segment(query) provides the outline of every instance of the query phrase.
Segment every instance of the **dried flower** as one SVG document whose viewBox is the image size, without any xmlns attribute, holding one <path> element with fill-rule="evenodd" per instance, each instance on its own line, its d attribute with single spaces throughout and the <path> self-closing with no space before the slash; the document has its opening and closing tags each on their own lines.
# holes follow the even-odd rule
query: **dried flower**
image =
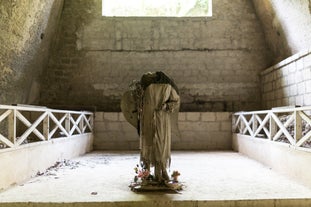
<svg viewBox="0 0 311 207">
<path fill-rule="evenodd" d="M 145 169 L 141 170 L 138 172 L 138 177 L 142 179 L 148 178 L 148 177 L 150 174 L 149 170 Z"/>
<path fill-rule="evenodd" d="M 144 180 L 152 178 L 152 175 L 151 175 L 149 170 L 145 168 L 144 164 L 142 162 L 139 167 L 138 163 L 134 169 L 135 173 L 137 174 L 134 178 L 134 182 L 137 182 L 139 178 L 142 180 Z"/>
<path fill-rule="evenodd" d="M 171 176 L 173 177 L 180 176 L 180 173 L 177 171 L 173 171 L 172 175 Z"/>
</svg>

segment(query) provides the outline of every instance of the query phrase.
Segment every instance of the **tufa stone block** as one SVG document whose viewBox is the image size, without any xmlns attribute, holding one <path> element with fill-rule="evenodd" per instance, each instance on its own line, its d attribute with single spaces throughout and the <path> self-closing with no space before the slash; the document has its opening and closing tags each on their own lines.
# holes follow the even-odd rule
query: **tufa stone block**
<svg viewBox="0 0 311 207">
<path fill-rule="evenodd" d="M 216 120 L 218 121 L 222 121 L 231 120 L 231 113 L 229 112 L 217 112 L 216 115 Z"/>
<path fill-rule="evenodd" d="M 216 121 L 216 116 L 215 112 L 203 112 L 205 113 L 201 113 L 201 117 L 202 121 L 206 121 L 211 122 Z"/>
<path fill-rule="evenodd" d="M 186 115 L 186 120 L 189 121 L 199 121 L 200 119 L 200 115 L 202 115 L 198 112 L 187 112 Z"/>
<path fill-rule="evenodd" d="M 118 121 L 118 113 L 112 112 L 104 112 L 104 120 L 113 121 Z"/>
</svg>

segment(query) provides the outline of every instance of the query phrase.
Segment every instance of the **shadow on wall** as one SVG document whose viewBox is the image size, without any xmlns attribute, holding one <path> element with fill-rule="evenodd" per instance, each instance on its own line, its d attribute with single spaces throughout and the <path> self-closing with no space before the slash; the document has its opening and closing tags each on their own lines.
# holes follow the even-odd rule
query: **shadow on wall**
<svg viewBox="0 0 311 207">
<path fill-rule="evenodd" d="M 290 56 L 306 49 L 310 46 L 311 34 L 311 27 L 309 26 L 311 23 L 311 1 L 288 1 L 266 0 L 253 0 L 254 7 L 256 11 L 257 15 L 260 20 L 265 33 L 265 37 L 268 44 L 274 55 L 274 63 L 279 62 Z"/>
<path fill-rule="evenodd" d="M 291 55 L 291 53 L 288 42 L 287 37 L 285 34 L 283 26 L 280 20 L 278 15 L 273 7 L 272 2 L 269 0 L 263 0 L 265 1 L 257 0 L 253 0 L 253 2 L 257 16 L 260 20 L 263 28 L 265 32 L 265 37 L 268 44 L 273 55 L 274 63 L 276 63 L 287 57 Z"/>
</svg>

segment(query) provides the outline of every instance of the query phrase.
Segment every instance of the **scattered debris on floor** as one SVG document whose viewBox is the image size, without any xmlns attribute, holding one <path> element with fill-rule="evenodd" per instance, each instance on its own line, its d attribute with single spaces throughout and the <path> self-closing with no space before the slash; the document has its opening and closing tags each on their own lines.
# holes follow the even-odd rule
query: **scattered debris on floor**
<svg viewBox="0 0 311 207">
<path fill-rule="evenodd" d="M 71 160 L 79 163 L 76 169 L 70 170 L 70 163 L 66 162 L 69 166 L 65 166 L 65 163 L 54 165 L 59 167 L 63 165 L 56 173 L 59 179 L 55 181 L 55 176 L 41 176 L 35 177 L 21 185 L 15 186 L 0 193 L 0 202 L 17 203 L 22 206 L 29 206 L 34 203 L 58 206 L 62 204 L 72 204 L 72 206 L 84 206 L 87 204 L 100 206 L 120 204 L 122 206 L 149 206 L 144 204 L 152 202 L 157 206 L 172 206 L 174 202 L 178 203 L 186 201 L 184 206 L 198 206 L 198 201 L 211 200 L 209 201 L 222 200 L 257 200 L 261 199 L 265 200 L 286 199 L 284 202 L 288 202 L 287 199 L 292 199 L 311 198 L 311 190 L 305 186 L 298 183 L 294 180 L 276 172 L 257 162 L 236 152 L 187 151 L 173 152 L 172 155 L 173 162 L 169 174 L 173 175 L 174 170 L 178 170 L 181 174 L 178 178 L 178 184 L 184 184 L 183 190 L 178 192 L 170 190 L 158 191 L 154 192 L 149 190 L 150 186 L 138 187 L 136 192 L 131 191 L 128 186 L 136 174 L 133 170 L 139 159 L 139 152 L 135 151 L 125 152 L 93 152 Z M 108 159 L 110 164 L 105 164 Z"/>
<path fill-rule="evenodd" d="M 80 163 L 75 161 L 69 160 L 63 159 L 65 160 L 58 161 L 52 166 L 48 168 L 45 172 L 41 172 L 39 171 L 37 172 L 37 176 L 56 176 L 56 172 L 60 169 L 65 169 L 63 168 L 71 169 L 75 169 L 79 167 Z M 58 177 L 55 177 L 55 179 L 58 179 Z"/>
</svg>

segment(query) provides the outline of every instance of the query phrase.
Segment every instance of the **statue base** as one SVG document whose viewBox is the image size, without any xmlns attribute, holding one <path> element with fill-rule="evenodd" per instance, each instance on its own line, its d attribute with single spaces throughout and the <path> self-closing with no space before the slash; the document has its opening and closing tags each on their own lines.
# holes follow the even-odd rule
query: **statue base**
<svg viewBox="0 0 311 207">
<path fill-rule="evenodd" d="M 170 181 L 160 183 L 155 181 L 143 180 L 145 181 L 139 182 L 134 182 L 129 185 L 132 191 L 137 192 L 151 192 L 155 191 L 170 192 L 179 193 L 179 191 L 181 191 L 183 186 L 182 184 L 178 182 Z"/>
</svg>

